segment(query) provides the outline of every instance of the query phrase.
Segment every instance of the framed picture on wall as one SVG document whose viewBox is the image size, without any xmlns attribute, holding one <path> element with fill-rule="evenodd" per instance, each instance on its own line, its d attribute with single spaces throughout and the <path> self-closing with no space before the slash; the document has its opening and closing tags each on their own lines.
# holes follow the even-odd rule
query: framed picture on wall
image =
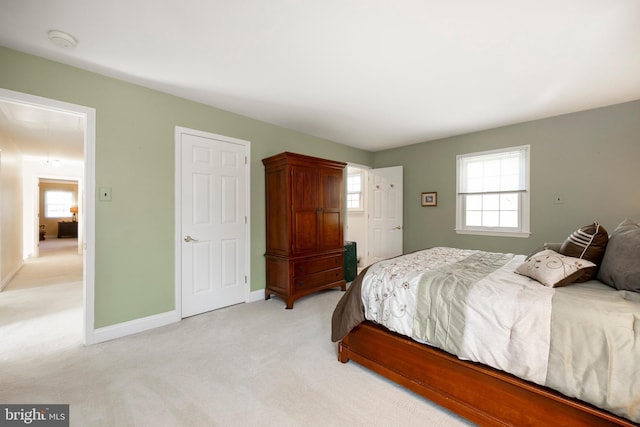
<svg viewBox="0 0 640 427">
<path fill-rule="evenodd" d="M 424 192 L 422 193 L 421 194 L 421 206 L 437 206 L 437 192 Z"/>
</svg>

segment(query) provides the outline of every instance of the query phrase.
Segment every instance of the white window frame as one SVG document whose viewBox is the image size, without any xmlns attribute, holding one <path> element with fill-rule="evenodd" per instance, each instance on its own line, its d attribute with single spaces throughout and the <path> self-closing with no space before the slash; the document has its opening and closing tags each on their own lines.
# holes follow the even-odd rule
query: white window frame
<svg viewBox="0 0 640 427">
<path fill-rule="evenodd" d="M 364 170 L 358 170 L 358 172 L 349 172 L 347 175 L 347 206 L 348 204 L 348 196 L 352 194 L 358 194 L 359 200 L 359 208 L 351 208 L 347 207 L 348 211 L 356 212 L 360 212 L 364 211 L 364 199 L 363 195 L 365 182 L 364 181 Z M 354 192 L 356 191 L 349 191 L 349 176 L 360 175 L 360 191 Z"/>
<path fill-rule="evenodd" d="M 530 145 L 521 145 L 523 146 L 510 147 L 506 148 L 466 154 L 456 156 L 456 187 L 457 191 L 456 204 L 456 233 L 464 234 L 494 236 L 528 238 L 530 234 Z M 525 169 L 523 179 L 523 188 L 516 191 L 501 191 L 504 193 L 519 193 L 518 216 L 518 227 L 501 227 L 467 226 L 465 223 L 465 203 L 467 195 L 476 194 L 482 194 L 501 193 L 499 192 L 488 192 L 466 193 L 462 190 L 462 183 L 463 175 L 462 166 L 463 160 L 476 157 L 490 156 L 509 152 L 520 152 L 520 155 L 524 156 L 523 163 Z"/>
</svg>

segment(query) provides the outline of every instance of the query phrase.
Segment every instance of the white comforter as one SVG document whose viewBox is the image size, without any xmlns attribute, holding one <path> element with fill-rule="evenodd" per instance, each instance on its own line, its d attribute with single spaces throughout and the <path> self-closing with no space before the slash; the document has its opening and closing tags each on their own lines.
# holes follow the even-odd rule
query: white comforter
<svg viewBox="0 0 640 427">
<path fill-rule="evenodd" d="M 416 312 L 419 284 L 426 274 L 481 253 L 480 251 L 436 247 L 377 263 L 370 268 L 362 282 L 362 296 L 366 318 L 401 334 L 454 353 L 460 358 L 475 361 L 494 367 L 539 384 L 544 384 L 547 375 L 550 334 L 551 302 L 554 290 L 512 272 L 524 259 L 524 255 L 508 255 L 510 259 L 501 267 L 474 283 L 465 294 L 467 300 L 457 309 L 445 301 L 432 303 L 431 310 L 441 311 L 447 318 L 443 330 L 433 333 L 446 336 L 434 342 L 415 332 L 417 319 Z M 453 322 L 449 323 L 452 317 L 463 324 L 462 342 L 454 343 Z M 448 343 L 454 349 L 446 348 Z"/>
</svg>

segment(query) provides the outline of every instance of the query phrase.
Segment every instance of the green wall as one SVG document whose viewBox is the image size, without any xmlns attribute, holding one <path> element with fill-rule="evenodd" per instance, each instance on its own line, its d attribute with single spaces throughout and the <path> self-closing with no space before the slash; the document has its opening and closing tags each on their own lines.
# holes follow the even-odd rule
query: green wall
<svg viewBox="0 0 640 427">
<path fill-rule="evenodd" d="M 95 327 L 99 328 L 168 311 L 174 310 L 174 127 L 181 126 L 251 141 L 251 290 L 259 290 L 265 287 L 265 231 L 264 170 L 260 159 L 284 151 L 288 151 L 361 164 L 372 164 L 371 153 L 285 129 L 163 93 L 12 50 L 0 47 L 0 87 L 11 90 L 96 108 L 96 187 L 112 187 L 112 202 L 96 202 L 96 228 Z"/>
<path fill-rule="evenodd" d="M 626 103 L 535 121 L 374 153 L 374 167 L 404 165 L 404 252 L 432 246 L 450 246 L 526 254 L 544 242 L 561 242 L 574 230 L 595 220 L 611 232 L 626 217 L 640 221 L 640 101 Z M 458 235 L 455 231 L 456 155 L 525 144 L 531 145 L 531 237 L 524 238 L 493 237 Z M 438 191 L 438 207 L 420 207 L 420 192 Z M 561 194 L 566 201 L 562 204 L 554 204 L 554 194 Z"/>
</svg>

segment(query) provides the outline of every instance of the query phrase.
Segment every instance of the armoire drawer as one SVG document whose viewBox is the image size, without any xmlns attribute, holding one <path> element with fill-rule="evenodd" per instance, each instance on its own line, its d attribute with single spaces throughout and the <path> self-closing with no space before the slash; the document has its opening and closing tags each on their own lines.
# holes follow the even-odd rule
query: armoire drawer
<svg viewBox="0 0 640 427">
<path fill-rule="evenodd" d="M 324 271 L 304 276 L 294 277 L 294 286 L 296 289 L 311 288 L 339 281 L 344 278 L 344 272 L 343 268 L 337 268 L 332 270 Z"/>
<path fill-rule="evenodd" d="M 294 277 L 302 276 L 324 271 L 330 269 L 341 267 L 343 266 L 343 254 L 339 254 L 331 256 L 319 258 L 314 258 L 303 261 L 294 262 L 293 273 Z"/>
</svg>

